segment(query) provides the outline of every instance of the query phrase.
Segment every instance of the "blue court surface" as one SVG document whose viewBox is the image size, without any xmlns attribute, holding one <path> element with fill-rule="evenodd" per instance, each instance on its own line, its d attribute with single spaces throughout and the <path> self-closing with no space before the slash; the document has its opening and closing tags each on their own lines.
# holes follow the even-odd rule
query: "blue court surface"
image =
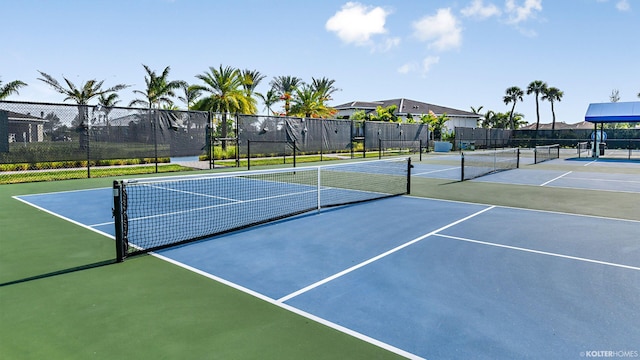
<svg viewBox="0 0 640 360">
<path fill-rule="evenodd" d="M 154 255 L 200 274 L 242 290 L 267 301 L 410 358 L 453 359 L 578 358 L 587 351 L 640 351 L 640 259 L 639 222 L 401 196 L 310 213 L 213 238 L 159 251 Z M 112 189 L 97 189 L 81 191 L 22 196 L 18 199 L 112 238 L 114 227 L 111 216 Z"/>
<path fill-rule="evenodd" d="M 574 171 L 538 169 L 533 165 L 486 175 L 470 180 L 476 182 L 487 182 L 520 185 L 540 186 L 564 188 L 591 190 L 640 193 L 640 163 L 622 164 L 623 167 L 637 168 L 639 172 L 634 174 L 624 173 L 589 172 L 586 167 L 580 171 Z M 414 164 L 413 176 L 429 178 L 446 179 L 453 181 L 459 181 L 461 176 L 461 166 L 433 164 Z M 611 162 L 600 161 L 596 162 L 592 161 L 585 161 L 583 166 L 600 167 L 610 166 Z M 577 161 L 559 159 L 547 162 L 547 164 L 561 164 L 568 161 L 574 166 Z"/>
</svg>

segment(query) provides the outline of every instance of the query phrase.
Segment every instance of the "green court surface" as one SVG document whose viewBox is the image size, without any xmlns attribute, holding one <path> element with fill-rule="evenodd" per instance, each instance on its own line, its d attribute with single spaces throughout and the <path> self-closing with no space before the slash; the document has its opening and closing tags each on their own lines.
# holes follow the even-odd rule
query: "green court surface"
<svg viewBox="0 0 640 360">
<path fill-rule="evenodd" d="M 115 246 L 112 239 L 17 201 L 11 196 L 112 186 L 113 179 L 105 178 L 0 186 L 0 358 L 13 359 L 253 359 L 389 359 L 400 357 L 384 349 L 220 283 L 152 256 L 144 255 L 131 258 L 123 263 L 114 264 Z M 469 181 L 465 182 L 413 177 L 411 194 L 415 196 L 634 220 L 640 220 L 640 193 L 541 187 Z M 640 173 L 640 164 L 633 168 L 611 166 L 600 172 Z M 580 171 L 581 164 L 548 164 L 544 168 L 560 167 Z M 426 156 L 423 163 L 440 160 Z"/>
</svg>

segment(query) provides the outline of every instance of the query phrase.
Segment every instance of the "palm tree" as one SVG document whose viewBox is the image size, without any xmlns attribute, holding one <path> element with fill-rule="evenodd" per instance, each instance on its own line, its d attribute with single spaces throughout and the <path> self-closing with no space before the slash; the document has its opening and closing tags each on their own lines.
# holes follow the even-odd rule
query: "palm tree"
<svg viewBox="0 0 640 360">
<path fill-rule="evenodd" d="M 491 128 L 495 120 L 496 114 L 493 110 L 488 110 L 483 116 L 482 127 L 485 128 Z"/>
<path fill-rule="evenodd" d="M 218 112 L 222 114 L 221 134 L 222 138 L 226 138 L 228 134 L 227 114 L 232 113 L 255 114 L 256 110 L 255 100 L 247 96 L 243 86 L 243 79 L 240 70 L 228 66 L 224 68 L 221 64 L 218 69 L 209 66 L 209 71 L 195 76 L 204 82 L 205 86 L 199 86 L 198 89 L 211 94 L 211 95 L 200 100 L 194 107 L 201 110 Z M 222 141 L 223 149 L 226 149 L 226 141 Z"/>
<path fill-rule="evenodd" d="M 328 101 L 332 100 L 331 95 L 335 92 L 341 90 L 334 86 L 335 80 L 331 80 L 324 77 L 320 79 L 316 79 L 312 77 L 312 82 L 311 87 L 314 91 L 319 93 L 320 100 L 323 104 Z"/>
<path fill-rule="evenodd" d="M 86 136 L 80 136 L 80 148 L 86 148 L 88 139 L 88 102 L 92 99 L 99 96 L 114 93 L 128 87 L 130 85 L 120 84 L 116 85 L 107 89 L 102 89 L 103 81 L 97 81 L 94 79 L 87 81 L 83 86 L 79 88 L 67 78 L 63 77 L 67 87 L 62 86 L 55 78 L 41 71 L 38 71 L 43 78 L 37 78 L 49 85 L 56 91 L 67 96 L 63 101 L 72 100 L 78 105 L 78 121 L 79 129 L 83 128 L 87 131 Z"/>
<path fill-rule="evenodd" d="M 553 87 L 548 87 L 545 91 L 542 97 L 542 100 L 550 101 L 551 105 L 552 115 L 552 130 L 555 130 L 556 117 L 555 115 L 554 106 L 554 102 L 556 101 L 560 102 L 563 96 L 563 91 L 562 91 L 557 88 Z"/>
<path fill-rule="evenodd" d="M 120 102 L 118 94 L 114 93 L 108 94 L 102 94 L 98 97 L 98 101 L 99 105 L 103 108 L 101 109 L 104 114 L 104 122 L 109 126 L 109 115 L 112 110 L 112 107 L 117 105 Z"/>
<path fill-rule="evenodd" d="M 3 85 L 1 79 L 0 81 L 0 100 L 4 99 L 15 93 L 15 94 L 19 94 L 18 91 L 19 87 L 27 86 L 27 84 L 19 80 L 16 80 Z"/>
<path fill-rule="evenodd" d="M 261 74 L 258 70 L 250 70 L 246 69 L 241 72 L 242 81 L 243 79 L 242 85 L 245 91 L 249 96 L 253 96 L 255 90 L 259 84 L 266 76 Z"/>
<path fill-rule="evenodd" d="M 506 89 L 505 94 L 506 94 L 503 98 L 505 105 L 513 103 L 512 108 L 510 112 L 509 121 L 511 129 L 515 129 L 515 124 L 513 118 L 515 108 L 517 101 L 523 101 L 524 91 L 517 86 L 513 86 Z"/>
<path fill-rule="evenodd" d="M 270 83 L 272 89 L 274 89 L 279 96 L 281 101 L 282 99 L 285 103 L 285 116 L 289 116 L 290 103 L 292 94 L 298 86 L 302 85 L 303 81 L 299 78 L 290 76 L 278 76 L 273 79 Z"/>
<path fill-rule="evenodd" d="M 118 101 L 119 95 L 115 93 L 111 93 L 109 94 L 101 94 L 98 98 L 98 102 L 101 106 L 106 107 L 112 107 L 117 105 L 120 101 L 119 99 Z"/>
<path fill-rule="evenodd" d="M 534 93 L 536 101 L 536 116 L 537 114 L 536 132 L 539 128 L 540 119 L 539 108 L 539 95 L 544 94 L 547 88 L 547 84 L 540 80 L 535 80 L 530 83 L 527 88 L 527 95 Z"/>
<path fill-rule="evenodd" d="M 191 109 L 198 100 L 202 94 L 202 91 L 198 85 L 190 85 L 186 82 L 183 82 L 180 86 L 183 92 L 184 96 L 179 96 L 178 99 L 184 102 L 187 107 L 187 110 L 191 110 Z"/>
<path fill-rule="evenodd" d="M 321 92 L 317 91 L 311 86 L 305 84 L 295 90 L 295 95 L 293 98 L 293 103 L 290 109 L 290 114 L 294 116 L 303 116 L 308 118 L 312 117 L 317 118 L 317 117 L 324 118 L 329 116 L 334 113 L 333 109 L 326 107 L 323 102 L 323 95 Z"/>
<path fill-rule="evenodd" d="M 274 89 L 269 89 L 266 94 L 256 93 L 256 94 L 263 102 L 265 106 L 267 111 L 267 115 L 275 114 L 275 113 L 271 108 L 271 106 L 278 102 L 280 100 L 278 95 L 277 94 Z"/>
<path fill-rule="evenodd" d="M 480 114 L 480 112 L 483 108 L 485 106 L 480 106 L 477 108 L 475 108 L 472 106 L 470 107 L 473 113 L 476 114 Z"/>
<path fill-rule="evenodd" d="M 79 105 L 87 105 L 90 100 L 96 97 L 110 93 L 114 93 L 128 87 L 130 85 L 119 84 L 107 89 L 102 90 L 102 86 L 105 80 L 99 82 L 94 79 L 88 81 L 80 88 L 79 88 L 69 80 L 63 77 L 67 85 L 67 89 L 63 86 L 55 79 L 51 76 L 43 72 L 39 71 L 42 77 L 37 79 L 46 83 L 52 87 L 58 92 L 67 96 L 63 101 L 72 100 Z"/>
<path fill-rule="evenodd" d="M 619 91 L 618 89 L 613 89 L 610 96 L 609 95 L 610 101 L 614 103 L 619 101 L 620 100 L 620 96 Z"/>
<path fill-rule="evenodd" d="M 181 81 L 169 81 L 168 76 L 171 68 L 168 65 L 159 76 L 146 65 L 142 64 L 147 74 L 145 77 L 146 90 L 142 91 L 138 90 L 133 90 L 134 93 L 142 95 L 145 99 L 136 99 L 130 102 L 128 106 L 133 106 L 140 105 L 147 108 L 159 108 L 163 105 L 172 105 L 173 103 L 172 98 L 176 96 L 174 90 L 178 89 L 185 82 Z"/>
</svg>

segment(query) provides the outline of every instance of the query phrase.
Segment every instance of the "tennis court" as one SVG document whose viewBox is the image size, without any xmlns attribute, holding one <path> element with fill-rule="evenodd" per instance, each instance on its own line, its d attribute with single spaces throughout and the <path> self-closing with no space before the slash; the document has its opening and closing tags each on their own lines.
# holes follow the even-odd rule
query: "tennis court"
<svg viewBox="0 0 640 360">
<path fill-rule="evenodd" d="M 156 256 L 207 279 L 239 289 L 256 298 L 402 356 L 416 358 L 577 358 L 589 351 L 638 351 L 640 314 L 636 305 L 640 294 L 640 244 L 637 237 L 640 224 L 632 215 L 640 212 L 636 201 L 630 208 L 607 213 L 612 207 L 598 202 L 601 212 L 596 216 L 574 212 L 527 209 L 517 206 L 491 205 L 518 200 L 490 198 L 492 187 L 502 188 L 504 194 L 535 192 L 535 197 L 552 190 L 571 198 L 584 191 L 572 184 L 551 189 L 539 183 L 557 177 L 552 160 L 539 170 L 519 169 L 497 173 L 466 182 L 452 181 L 442 174 L 460 174 L 460 166 L 414 163 L 412 183 L 415 195 L 452 193 L 444 197 L 463 197 L 465 191 L 485 194 L 485 202 L 449 201 L 405 195 L 314 211 L 207 239 L 158 250 Z M 113 237 L 113 188 L 102 188 L 18 196 L 20 200 L 106 236 Z M 600 182 L 587 175 L 589 182 L 635 184 L 637 175 L 608 172 L 597 172 Z M 246 201 L 244 193 L 232 194 L 199 193 L 195 196 L 211 199 L 216 205 Z M 626 194 L 588 188 L 613 202 L 621 196 L 635 196 L 636 189 Z M 523 190 L 514 178 L 536 178 L 517 174 L 524 171 L 541 175 Z M 310 185 L 287 181 L 285 193 L 298 193 Z M 195 194 L 189 189 L 172 187 L 171 192 L 187 193 L 186 203 Z M 143 259 L 134 257 L 114 269 Z M 493 176 L 511 176 L 503 183 Z M 598 201 L 599 197 L 587 197 L 586 202 Z M 273 186 L 272 179 L 259 187 Z M 155 197 L 148 203 L 155 204 L 162 201 Z M 568 173 L 560 178 L 575 180 Z M 344 197 L 344 188 L 335 197 Z M 579 175 L 592 174 L 573 170 Z M 562 200 L 559 196 L 546 202 Z"/>
</svg>

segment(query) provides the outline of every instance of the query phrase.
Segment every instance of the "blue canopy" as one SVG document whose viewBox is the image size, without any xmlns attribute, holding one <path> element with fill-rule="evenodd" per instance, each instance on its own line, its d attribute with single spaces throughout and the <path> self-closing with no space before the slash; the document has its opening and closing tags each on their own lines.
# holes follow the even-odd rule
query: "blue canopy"
<svg viewBox="0 0 640 360">
<path fill-rule="evenodd" d="M 612 102 L 608 103 L 594 103 L 590 104 L 585 115 L 585 121 L 589 122 L 598 123 L 621 122 L 640 122 L 640 102 Z"/>
</svg>

